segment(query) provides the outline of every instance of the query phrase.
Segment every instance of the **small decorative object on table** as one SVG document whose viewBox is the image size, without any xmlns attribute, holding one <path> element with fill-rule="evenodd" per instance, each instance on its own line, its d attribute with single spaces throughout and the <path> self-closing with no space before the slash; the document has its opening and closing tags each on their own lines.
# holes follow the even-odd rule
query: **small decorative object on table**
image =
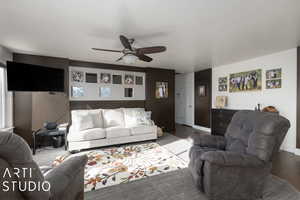
<svg viewBox="0 0 300 200">
<path fill-rule="evenodd" d="M 216 99 L 216 105 L 215 103 L 216 108 L 223 108 L 227 106 L 228 102 L 228 97 L 226 96 L 217 96 Z"/>
<path fill-rule="evenodd" d="M 158 127 L 157 128 L 157 135 L 158 137 L 162 137 L 163 136 L 163 132 L 162 128 Z"/>
<path fill-rule="evenodd" d="M 264 108 L 263 108 L 262 112 L 269 112 L 278 113 L 279 115 L 279 111 L 273 106 L 268 106 Z"/>
</svg>

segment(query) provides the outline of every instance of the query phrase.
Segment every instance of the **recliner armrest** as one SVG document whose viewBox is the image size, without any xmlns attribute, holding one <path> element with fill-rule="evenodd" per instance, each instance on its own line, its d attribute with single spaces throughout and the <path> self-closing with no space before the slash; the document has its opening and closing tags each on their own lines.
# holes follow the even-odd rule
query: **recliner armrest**
<svg viewBox="0 0 300 200">
<path fill-rule="evenodd" d="M 214 148 L 222 150 L 225 149 L 226 143 L 225 137 L 212 135 L 202 134 L 200 135 L 195 135 L 192 137 L 193 141 L 193 144 L 201 147 L 205 147 Z"/>
<path fill-rule="evenodd" d="M 77 184 L 79 184 L 73 181 L 79 174 L 83 174 L 79 172 L 84 170 L 86 162 L 87 162 L 87 158 L 86 154 L 81 156 L 76 156 L 69 159 L 68 159 L 56 167 L 51 170 L 45 177 L 45 180 L 49 181 L 51 186 L 50 192 L 51 194 L 51 199 L 63 199 L 64 193 L 65 193 L 67 188 L 72 188 L 72 185 Z M 82 177 L 83 181 L 84 177 Z M 82 185 L 83 189 L 84 185 Z"/>
<path fill-rule="evenodd" d="M 233 152 L 223 151 L 209 151 L 211 152 L 206 152 L 201 155 L 200 159 L 206 161 L 207 161 L 213 164 L 225 166 L 229 166 L 248 167 L 261 167 L 265 165 L 265 162 L 261 160 L 254 156 L 246 154 L 242 154 Z"/>
</svg>

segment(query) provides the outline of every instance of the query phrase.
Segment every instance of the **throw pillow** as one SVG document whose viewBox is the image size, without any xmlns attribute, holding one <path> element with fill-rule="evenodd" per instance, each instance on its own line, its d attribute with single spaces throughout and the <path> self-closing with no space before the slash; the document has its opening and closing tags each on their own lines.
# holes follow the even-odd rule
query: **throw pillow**
<svg viewBox="0 0 300 200">
<path fill-rule="evenodd" d="M 111 127 L 118 126 L 124 127 L 125 126 L 124 121 L 124 116 L 123 109 L 121 108 L 119 109 L 103 109 L 102 113 L 103 113 L 104 124 L 105 128 Z"/>
<path fill-rule="evenodd" d="M 125 108 L 123 109 L 124 113 L 125 124 L 127 128 L 135 127 L 139 125 L 140 118 L 144 117 L 143 112 L 144 112 L 144 108 Z"/>
<path fill-rule="evenodd" d="M 137 124 L 140 125 L 148 125 L 148 126 L 152 125 L 151 117 L 149 120 L 149 113 L 147 114 L 148 113 L 144 111 L 140 111 L 138 112 L 137 113 Z"/>
<path fill-rule="evenodd" d="M 77 117 L 79 118 L 78 119 L 77 126 L 79 131 L 81 131 L 89 129 L 94 128 L 93 117 L 90 115 L 81 115 Z"/>
</svg>

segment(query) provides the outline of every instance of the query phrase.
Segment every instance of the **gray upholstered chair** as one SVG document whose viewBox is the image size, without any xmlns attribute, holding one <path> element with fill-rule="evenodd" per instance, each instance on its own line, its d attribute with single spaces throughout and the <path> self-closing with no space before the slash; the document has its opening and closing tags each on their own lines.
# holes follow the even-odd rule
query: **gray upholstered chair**
<svg viewBox="0 0 300 200">
<path fill-rule="evenodd" d="M 224 137 L 220 136 L 202 135 L 194 138 L 194 144 L 190 150 L 190 159 L 189 168 L 195 181 L 197 186 L 204 192 L 209 199 L 214 200 L 252 200 L 261 198 L 267 176 L 269 176 L 271 168 L 271 163 L 273 156 L 277 153 L 284 138 L 290 126 L 289 121 L 280 115 L 272 113 L 251 111 L 239 111 L 233 117 Z"/>
<path fill-rule="evenodd" d="M 80 156 L 69 159 L 51 170 L 44 176 L 39 168 L 32 158 L 31 151 L 27 143 L 20 137 L 12 133 L 0 132 L 0 177 L 1 175 L 0 184 L 0 199 L 19 200 L 74 200 L 83 199 L 84 181 L 84 167 L 87 161 L 87 156 Z M 44 186 L 44 189 L 36 189 L 33 191 L 29 191 L 29 189 L 39 188 L 39 185 Z M 50 192 L 49 190 L 48 184 L 45 183 L 50 183 Z M 31 187 L 27 186 L 31 183 Z M 25 181 L 27 185 L 25 188 Z M 22 169 L 26 167 L 26 170 Z M 19 171 L 21 173 L 15 173 Z M 15 187 L 13 190 L 13 184 Z M 26 191 L 23 191 L 24 187 Z"/>
</svg>

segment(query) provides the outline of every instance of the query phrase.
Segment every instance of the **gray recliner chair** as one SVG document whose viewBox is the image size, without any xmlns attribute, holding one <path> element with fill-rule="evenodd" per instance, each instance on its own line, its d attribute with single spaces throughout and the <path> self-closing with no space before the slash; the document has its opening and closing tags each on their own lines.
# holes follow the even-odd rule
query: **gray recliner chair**
<svg viewBox="0 0 300 200">
<path fill-rule="evenodd" d="M 0 132 L 0 177 L 1 175 L 0 184 L 0 199 L 11 200 L 76 200 L 83 199 L 84 185 L 84 168 L 88 158 L 85 155 L 71 158 L 51 170 L 44 176 L 39 168 L 32 158 L 31 151 L 27 143 L 20 137 L 12 133 Z"/>
<path fill-rule="evenodd" d="M 261 198 L 267 176 L 269 176 L 271 169 L 271 162 L 273 157 L 277 153 L 284 138 L 290 126 L 289 121 L 280 115 L 273 113 L 250 111 L 238 111 L 233 117 L 227 129 L 225 136 L 200 135 L 194 137 L 194 144 L 190 150 L 190 159 L 189 168 L 197 186 L 204 192 L 209 199 L 214 200 L 252 200 Z"/>
</svg>

